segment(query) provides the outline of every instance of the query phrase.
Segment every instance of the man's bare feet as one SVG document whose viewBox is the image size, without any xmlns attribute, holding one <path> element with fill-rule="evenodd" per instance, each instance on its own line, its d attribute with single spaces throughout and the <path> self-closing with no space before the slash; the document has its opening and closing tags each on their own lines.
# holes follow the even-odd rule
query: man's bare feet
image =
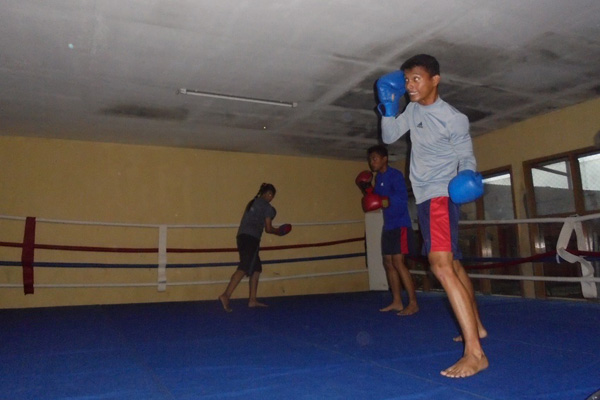
<svg viewBox="0 0 600 400">
<path fill-rule="evenodd" d="M 418 312 L 419 310 L 419 308 L 417 304 L 415 303 L 409 303 L 409 305 L 405 308 L 399 312 L 398 311 L 397 315 L 402 316 L 407 316 L 412 315 Z"/>
<path fill-rule="evenodd" d="M 232 312 L 232 310 L 230 307 L 229 302 L 229 298 L 225 295 L 223 294 L 219 296 L 219 299 L 222 305 L 224 310 L 227 312 Z"/>
<path fill-rule="evenodd" d="M 486 338 L 488 334 L 486 330 L 483 328 L 479 328 L 478 330 L 479 334 L 479 338 L 482 339 Z M 460 335 L 453 338 L 453 341 L 458 342 L 463 342 L 463 338 L 462 335 Z"/>
<path fill-rule="evenodd" d="M 481 358 L 473 355 L 466 355 L 462 357 L 459 361 L 452 366 L 440 372 L 444 376 L 451 378 L 463 378 L 472 376 L 485 369 L 489 366 L 489 362 L 486 356 L 482 354 Z"/>
<path fill-rule="evenodd" d="M 249 301 L 248 307 L 249 306 L 250 308 L 261 307 L 268 307 L 268 305 L 260 302 L 258 301 Z"/>
<path fill-rule="evenodd" d="M 402 303 L 393 303 L 388 306 L 380 309 L 379 311 L 384 312 L 395 311 L 399 312 L 403 310 L 404 308 Z"/>
</svg>

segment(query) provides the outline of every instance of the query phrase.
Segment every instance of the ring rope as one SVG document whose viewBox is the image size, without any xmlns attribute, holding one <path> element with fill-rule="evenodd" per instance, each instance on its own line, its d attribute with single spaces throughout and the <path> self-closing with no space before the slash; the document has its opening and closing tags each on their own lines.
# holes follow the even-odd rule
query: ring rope
<svg viewBox="0 0 600 400">
<path fill-rule="evenodd" d="M 108 247 L 86 246 L 60 245 L 41 244 L 35 243 L 33 245 L 35 249 L 71 251 L 90 252 L 103 252 L 126 253 L 157 253 L 159 248 L 120 248 Z M 260 250 L 264 251 L 290 249 L 314 247 L 321 247 L 360 241 L 364 241 L 365 237 L 352 238 L 332 241 L 291 245 L 269 246 L 261 247 Z M 227 252 L 237 252 L 238 248 L 200 248 L 196 249 L 182 248 L 166 248 L 167 253 L 204 253 Z M 23 244 L 19 242 L 0 242 L 0 246 L 22 248 Z"/>
<path fill-rule="evenodd" d="M 32 266 L 37 267 L 72 268 L 156 268 L 158 264 L 118 264 L 112 263 L 108 264 L 104 263 L 76 263 L 54 262 L 34 262 Z M 363 257 L 366 255 L 363 251 L 358 253 L 352 253 L 322 256 L 294 258 L 267 260 L 262 260 L 262 264 L 274 264 L 293 263 L 311 261 L 318 261 L 348 258 Z M 171 268 L 188 268 L 217 267 L 236 266 L 240 262 L 217 262 L 201 263 L 179 264 L 167 264 L 166 267 Z M 0 261 L 0 266 L 20 266 L 21 262 L 11 261 Z"/>
<path fill-rule="evenodd" d="M 575 222 L 581 222 L 589 220 L 596 219 L 600 218 L 600 212 L 595 214 L 590 214 L 582 216 L 574 216 L 558 218 L 543 218 L 521 219 L 492 220 L 479 220 L 459 221 L 459 225 L 482 225 L 519 224 L 542 223 L 563 223 L 568 220 Z"/>
<path fill-rule="evenodd" d="M 151 283 L 112 283 L 90 284 L 35 284 L 35 288 L 94 288 L 117 287 L 156 287 L 156 282 Z M 368 272 L 365 268 L 360 270 L 355 270 L 307 274 L 303 274 L 281 277 L 261 277 L 261 282 L 311 278 L 333 276 L 360 274 L 364 274 Z M 195 286 L 199 285 L 226 284 L 230 281 L 226 280 L 200 281 L 179 281 L 169 282 L 167 286 Z M 21 288 L 22 284 L 0 284 L 0 288 Z"/>
<path fill-rule="evenodd" d="M 600 283 L 600 278 L 596 277 L 589 277 L 585 278 L 579 277 L 548 277 L 538 276 L 504 275 L 474 274 L 467 274 L 473 278 L 479 278 L 497 280 L 524 280 L 554 282 L 572 282 L 576 283 L 585 282 L 591 282 Z M 35 288 L 95 288 L 118 287 L 156 287 L 156 282 L 151 283 L 112 283 L 90 284 L 35 284 Z M 333 276 L 368 273 L 366 269 L 348 271 L 321 273 L 296 275 L 281 277 L 267 277 L 261 278 L 261 281 L 272 281 L 296 279 L 302 279 L 316 277 Z M 173 286 L 225 284 L 230 280 L 215 280 L 213 281 L 199 281 L 169 282 L 167 286 Z M 0 288 L 22 288 L 22 284 L 0 284 Z M 427 271 L 417 270 L 410 270 L 411 273 L 417 275 L 427 275 Z"/>
<path fill-rule="evenodd" d="M 544 276 L 511 275 L 482 274 L 475 274 L 469 273 L 468 276 L 473 278 L 480 279 L 503 280 L 519 280 L 540 281 L 563 282 L 573 282 L 577 283 L 584 282 L 593 282 L 600 283 L 600 277 L 566 277 Z M 428 275 L 428 271 L 420 270 L 410 270 L 411 273 L 415 275 Z"/>
<path fill-rule="evenodd" d="M 238 248 L 213 248 L 209 249 L 169 248 L 123 248 L 88 246 L 72 246 L 30 243 L 28 247 L 49 250 L 104 252 L 137 253 L 155 253 L 159 252 L 182 253 L 236 252 Z M 527 257 L 515 259 L 493 257 L 464 259 L 464 261 L 488 262 L 499 261 L 491 264 L 466 265 L 464 269 L 473 270 L 502 268 L 532 262 L 543 262 L 555 256 L 559 263 L 556 250 Z M 238 224 L 173 225 L 117 223 L 74 221 L 41 218 L 33 220 L 38 222 L 83 225 L 120 226 L 125 227 L 158 228 L 164 230 L 168 228 L 237 228 Z M 534 223 L 574 223 L 599 218 L 600 214 L 592 214 L 584 216 L 576 216 L 564 218 L 546 218 L 507 220 L 461 221 L 461 225 L 488 225 Z M 577 277 L 558 277 L 515 275 L 468 274 L 475 278 L 566 282 L 600 282 L 600 278 L 591 276 Z M 37 262 L 33 262 L 33 266 L 74 267 L 89 267 L 156 268 L 157 264 L 89 264 Z M 281 250 L 285 249 L 329 246 L 337 244 L 364 241 L 366 237 L 361 237 L 333 241 L 279 246 L 267 246 L 260 250 Z M 152 283 L 100 284 L 36 284 L 35 287 L 101 287 L 112 286 L 119 287 L 142 286 L 156 286 Z M 364 256 L 366 253 L 352 253 L 354 254 L 283 260 L 270 260 L 263 263 L 283 263 L 305 261 L 320 259 L 352 257 Z M 367 269 L 363 270 L 269 278 L 266 280 L 295 279 L 325 275 L 335 275 L 353 273 L 364 273 Z M 172 268 L 203 267 L 237 265 L 236 263 L 176 264 L 164 265 Z M 558 251 L 566 251 L 571 254 L 588 257 L 595 261 L 600 258 L 600 252 L 585 251 L 562 248 Z M 363 223 L 362 219 L 348 221 L 301 223 L 293 224 L 299 226 L 329 225 Z M 9 247 L 24 248 L 24 243 L 10 242 L 0 242 L 0 246 Z M 218 283 L 214 282 L 196 281 L 198 282 L 170 282 L 169 285 L 204 284 Z M 0 215 L 0 219 L 27 221 L 32 217 L 17 217 Z M 0 261 L 0 265 L 9 266 L 19 266 L 22 262 L 4 262 Z M 0 284 L 0 287 L 23 287 L 19 284 Z M 428 274 L 421 270 L 417 271 L 411 270 L 413 274 Z M 417 256 L 408 258 L 419 259 Z"/>
<path fill-rule="evenodd" d="M 147 224 L 131 223 L 109 222 L 86 221 L 68 220 L 41 218 L 36 218 L 36 222 L 62 224 L 85 225 L 101 226 L 124 227 L 157 228 L 164 226 L 170 229 L 210 228 L 238 228 L 239 224 L 230 223 L 232 224 Z M 309 226 L 332 225 L 354 224 L 359 223 L 364 223 L 364 220 L 343 220 L 341 221 L 319 222 L 310 222 L 290 223 L 295 226 Z M 11 216 L 5 215 L 0 215 L 0 219 L 25 221 L 26 217 Z"/>
<path fill-rule="evenodd" d="M 536 254 L 532 256 L 520 258 L 483 257 L 471 258 L 466 258 L 462 260 L 464 268 L 468 270 L 489 269 L 503 268 L 532 262 L 555 261 L 552 257 L 556 257 L 557 251 L 554 250 L 543 253 Z M 568 252 L 572 254 L 590 257 L 593 260 L 600 260 L 600 252 L 584 251 L 573 249 L 567 249 Z M 427 258 L 423 256 L 407 256 L 407 258 L 416 261 L 427 262 Z M 499 262 L 488 264 L 464 265 L 464 262 L 474 261 L 483 263 L 488 262 L 492 262 L 500 260 Z"/>
</svg>

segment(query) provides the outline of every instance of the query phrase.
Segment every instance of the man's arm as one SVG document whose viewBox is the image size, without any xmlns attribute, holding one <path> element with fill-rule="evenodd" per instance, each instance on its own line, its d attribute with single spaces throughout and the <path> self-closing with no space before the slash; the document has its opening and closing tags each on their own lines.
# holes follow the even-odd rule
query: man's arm
<svg viewBox="0 0 600 400">
<path fill-rule="evenodd" d="M 398 173 L 392 183 L 392 193 L 390 197 L 390 204 L 393 204 L 398 207 L 402 209 L 407 209 L 408 195 L 406 185 L 404 180 L 404 176 Z"/>
<path fill-rule="evenodd" d="M 381 123 L 382 133 L 382 141 L 387 144 L 390 144 L 396 141 L 406 133 L 409 129 L 408 124 L 402 113 L 401 115 L 396 118 L 392 117 L 382 117 Z"/>
<path fill-rule="evenodd" d="M 462 114 L 458 114 L 451 122 L 450 127 L 450 139 L 458 158 L 458 171 L 469 170 L 476 171 L 476 160 L 473 152 L 472 141 L 469 132 L 469 122 L 467 117 Z"/>
</svg>

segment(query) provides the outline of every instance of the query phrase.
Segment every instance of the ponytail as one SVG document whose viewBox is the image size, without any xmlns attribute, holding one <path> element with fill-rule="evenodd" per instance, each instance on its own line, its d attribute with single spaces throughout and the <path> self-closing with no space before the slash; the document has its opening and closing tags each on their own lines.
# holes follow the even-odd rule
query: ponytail
<svg viewBox="0 0 600 400">
<path fill-rule="evenodd" d="M 257 193 L 253 199 L 249 201 L 245 209 L 245 213 L 249 211 L 254 201 L 255 200 L 262 195 L 267 192 L 271 192 L 275 196 L 276 192 L 275 186 L 269 183 L 262 183 Z"/>
</svg>

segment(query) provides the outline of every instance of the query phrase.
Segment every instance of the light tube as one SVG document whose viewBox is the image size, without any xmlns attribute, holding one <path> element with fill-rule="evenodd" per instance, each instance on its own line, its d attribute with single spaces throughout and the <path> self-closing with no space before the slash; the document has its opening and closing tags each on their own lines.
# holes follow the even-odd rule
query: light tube
<svg viewBox="0 0 600 400">
<path fill-rule="evenodd" d="M 208 92 L 187 89 L 181 88 L 177 93 L 181 94 L 214 98 L 221 99 L 239 101 L 255 103 L 278 106 L 294 108 L 298 106 L 296 102 L 287 102 L 281 101 L 238 96 L 223 94 Z"/>
</svg>

